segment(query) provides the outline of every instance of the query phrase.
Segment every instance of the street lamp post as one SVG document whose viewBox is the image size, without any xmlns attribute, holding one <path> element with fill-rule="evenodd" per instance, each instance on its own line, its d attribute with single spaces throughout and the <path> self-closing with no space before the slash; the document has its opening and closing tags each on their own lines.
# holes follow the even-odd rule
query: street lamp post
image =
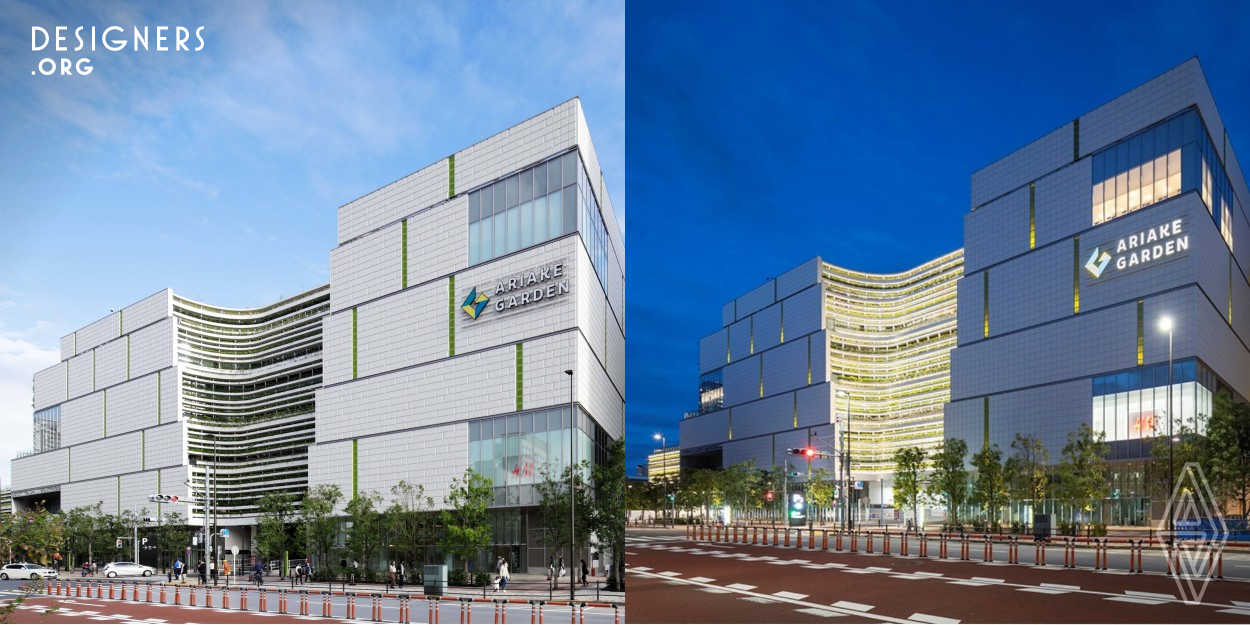
<svg viewBox="0 0 1250 625">
<path fill-rule="evenodd" d="M 664 506 L 666 513 L 666 517 L 662 526 L 667 527 L 667 520 L 669 505 L 668 501 L 667 482 L 667 464 L 666 441 L 666 437 L 659 433 L 654 433 L 653 438 L 661 441 L 661 447 L 660 451 L 662 456 L 662 473 L 660 477 L 662 481 L 664 489 Z"/>
<path fill-rule="evenodd" d="M 1168 443 L 1169 451 L 1168 484 L 1169 495 L 1174 485 L 1174 463 L 1172 414 L 1173 358 L 1173 319 L 1169 316 L 1165 316 L 1160 321 L 1159 328 L 1168 333 L 1168 372 L 1167 405 L 1166 412 L 1168 424 Z M 1174 538 L 1174 520 L 1175 512 L 1172 506 L 1169 506 L 1168 526 L 1169 530 L 1169 542 Z"/>
<path fill-rule="evenodd" d="M 850 457 L 849 435 L 851 421 L 850 400 L 850 392 L 843 390 L 837 390 L 834 397 L 842 397 L 847 399 L 846 413 L 847 417 L 847 426 L 844 431 L 839 433 L 839 440 L 843 449 L 839 466 L 839 480 L 845 474 L 845 481 L 843 491 L 844 508 L 842 521 L 843 529 L 853 530 L 853 522 L 850 517 L 851 509 L 851 484 Z M 835 414 L 836 412 L 836 399 L 835 401 Z"/>
<path fill-rule="evenodd" d="M 570 477 L 569 481 L 570 495 L 570 557 L 569 562 L 570 588 L 570 601 L 575 600 L 575 515 L 576 501 L 575 480 L 576 438 L 577 422 L 574 402 L 573 369 L 565 370 L 565 374 L 569 376 L 570 410 L 570 425 L 571 455 L 569 460 L 570 466 Z"/>
</svg>

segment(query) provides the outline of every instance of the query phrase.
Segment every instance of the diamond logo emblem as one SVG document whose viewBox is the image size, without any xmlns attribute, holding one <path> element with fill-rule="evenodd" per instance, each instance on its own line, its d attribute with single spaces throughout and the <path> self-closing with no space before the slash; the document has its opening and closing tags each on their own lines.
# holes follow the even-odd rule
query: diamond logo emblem
<svg viewBox="0 0 1250 625">
<path fill-rule="evenodd" d="M 1169 519 L 1175 519 L 1176 531 L 1172 540 L 1164 540 L 1160 546 L 1166 556 L 1169 575 L 1174 578 L 1183 601 L 1188 604 L 1199 603 L 1214 573 L 1214 561 L 1222 556 L 1222 552 L 1230 534 L 1220 512 L 1218 501 L 1211 490 L 1199 463 L 1185 463 L 1178 475 L 1166 509 L 1157 530 L 1163 536 L 1167 535 Z"/>
<path fill-rule="evenodd" d="M 1092 277 L 1097 278 L 1101 276 L 1112 258 L 1111 254 L 1096 247 L 1084 267 L 1089 272 Z"/>
<path fill-rule="evenodd" d="M 483 293 L 478 293 L 475 286 L 462 303 L 462 310 L 472 319 L 476 320 L 484 310 L 490 298 Z"/>
</svg>

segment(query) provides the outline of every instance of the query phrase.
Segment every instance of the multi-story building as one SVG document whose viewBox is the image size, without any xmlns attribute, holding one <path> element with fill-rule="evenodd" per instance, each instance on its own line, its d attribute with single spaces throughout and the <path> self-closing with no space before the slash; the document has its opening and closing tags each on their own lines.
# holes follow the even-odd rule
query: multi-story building
<svg viewBox="0 0 1250 625">
<path fill-rule="evenodd" d="M 663 480 L 676 480 L 680 474 L 681 465 L 680 446 L 669 446 L 655 451 L 647 456 L 646 474 L 647 482 L 659 482 Z"/>
<path fill-rule="evenodd" d="M 316 441 L 310 460 L 312 484 L 337 484 L 346 495 L 372 490 L 389 497 L 388 489 L 401 479 L 421 484 L 438 503 L 468 466 L 491 478 L 495 488 L 494 537 L 497 553 L 509 556 L 517 570 L 541 570 L 547 565 L 534 485 L 546 467 L 558 472 L 575 452 L 577 460 L 597 460 L 607 442 L 622 437 L 624 413 L 624 255 L 620 233 L 579 101 L 574 99 L 339 208 L 338 245 L 331 253 L 331 308 L 325 320 L 325 381 L 317 393 Z"/>
<path fill-rule="evenodd" d="M 321 318 L 329 308 L 329 286 L 322 286 L 270 305 L 253 309 L 230 309 L 199 303 L 163 290 L 62 338 L 61 362 L 34 375 L 34 452 L 13 461 L 14 498 L 20 507 L 42 501 L 47 508 L 67 510 L 100 502 L 108 514 L 142 510 L 159 516 L 170 510 L 146 499 L 153 493 L 175 494 L 191 504 L 175 509 L 197 525 L 203 522 L 206 500 L 214 504 L 208 511 L 222 526 L 237 528 L 226 546 L 251 544 L 246 529 L 256 521 L 258 498 L 268 492 L 302 493 L 307 486 L 308 450 L 314 435 L 314 394 L 322 375 Z"/>
<path fill-rule="evenodd" d="M 471 467 L 493 480 L 496 552 L 510 557 L 518 570 L 546 567 L 534 485 L 546 469 L 558 475 L 571 458 L 601 462 L 608 442 L 622 437 L 624 408 L 624 256 L 622 239 L 579 101 L 575 98 L 339 208 L 338 245 L 331 253 L 331 283 L 257 309 L 228 309 L 195 302 L 164 290 L 63 338 L 61 363 L 34 375 L 35 449 L 13 461 L 14 494 L 19 506 L 43 500 L 54 510 L 101 503 L 108 514 L 143 508 L 159 514 L 148 494 L 175 494 L 196 503 L 180 510 L 197 526 L 207 512 L 219 526 L 234 528 L 226 545 L 251 550 L 257 498 L 270 491 L 302 493 L 311 486 L 335 483 L 344 494 L 339 513 L 353 495 L 373 491 L 388 499 L 399 480 L 421 485 L 440 507 L 453 481 Z"/>
<path fill-rule="evenodd" d="M 721 329 L 700 341 L 699 406 L 680 423 L 682 462 L 689 467 L 722 467 L 748 461 L 763 469 L 788 463 L 806 473 L 809 460 L 787 457 L 789 449 L 813 447 L 826 455 L 809 463 L 833 471 L 846 468 L 834 459 L 846 452 L 852 476 L 865 487 L 858 493 L 863 506 L 880 503 L 891 479 L 894 451 L 907 446 L 934 447 L 942 438 L 943 406 L 949 397 L 949 354 L 956 341 L 956 285 L 963 267 L 962 252 L 956 251 L 899 274 L 871 274 L 839 268 L 816 257 L 724 305 Z"/>
<path fill-rule="evenodd" d="M 1168 414 L 1176 426 L 1210 414 L 1213 392 L 1227 388 L 1239 401 L 1250 396 L 1250 228 L 1247 224 L 1245 179 L 1197 59 L 1191 59 L 976 172 L 972 175 L 971 210 L 965 217 L 965 277 L 959 284 L 959 345 L 952 355 L 951 401 L 946 412 L 945 435 L 966 440 L 971 451 L 993 443 L 1007 452 L 1016 434 L 1040 438 L 1057 463 L 1069 434 L 1085 423 L 1110 441 L 1113 497 L 1104 506 L 1103 519 L 1112 523 L 1143 523 L 1162 514 L 1162 499 L 1151 513 L 1146 471 L 1154 439 L 1168 434 Z M 1172 320 L 1170 333 L 1159 327 L 1165 318 Z"/>
</svg>

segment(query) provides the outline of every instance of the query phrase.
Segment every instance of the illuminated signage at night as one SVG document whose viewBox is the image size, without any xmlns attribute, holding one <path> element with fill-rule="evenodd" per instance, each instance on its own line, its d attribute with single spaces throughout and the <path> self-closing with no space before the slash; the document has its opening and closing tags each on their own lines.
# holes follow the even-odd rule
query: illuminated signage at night
<svg viewBox="0 0 1250 625">
<path fill-rule="evenodd" d="M 1183 227 L 1183 220 L 1178 218 L 1146 230 L 1123 237 L 1112 243 L 1095 247 L 1083 267 L 1092 278 L 1101 278 L 1110 266 L 1118 272 L 1129 270 L 1177 255 L 1189 249 L 1189 234 Z"/>
</svg>

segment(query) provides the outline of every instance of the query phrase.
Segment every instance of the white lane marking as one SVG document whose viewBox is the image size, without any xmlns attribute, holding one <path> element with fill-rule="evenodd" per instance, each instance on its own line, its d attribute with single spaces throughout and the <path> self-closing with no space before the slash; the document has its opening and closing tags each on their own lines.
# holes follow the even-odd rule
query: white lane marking
<svg viewBox="0 0 1250 625">
<path fill-rule="evenodd" d="M 875 607 L 871 605 L 845 601 L 839 601 L 831 605 L 833 607 L 856 611 L 857 612 L 865 612 L 870 611 Z"/>
<path fill-rule="evenodd" d="M 809 596 L 805 594 L 794 593 L 786 591 L 780 591 L 771 594 L 774 596 L 779 597 L 784 599 L 803 600 Z"/>
<path fill-rule="evenodd" d="M 964 580 L 951 580 L 946 582 L 953 585 L 969 586 L 976 587 L 985 586 L 991 584 L 984 582 L 979 582 Z"/>
<path fill-rule="evenodd" d="M 920 613 L 914 613 L 909 618 L 909 620 L 938 625 L 954 625 L 960 623 L 961 621 L 957 619 L 953 619 Z"/>
<path fill-rule="evenodd" d="M 652 571 L 653 569 L 649 567 L 641 566 L 630 566 L 631 570 L 641 572 Z"/>
<path fill-rule="evenodd" d="M 827 568 L 845 568 L 849 565 L 842 563 L 831 562 L 823 564 Z"/>
<path fill-rule="evenodd" d="M 913 575 L 932 577 L 941 577 L 945 574 L 939 573 L 927 572 L 917 571 Z"/>
<path fill-rule="evenodd" d="M 1158 605 L 1169 602 L 1164 600 L 1150 599 L 1138 597 L 1126 596 L 1114 596 L 1110 597 L 1104 597 L 1105 600 L 1148 605 Z"/>
<path fill-rule="evenodd" d="M 1218 612 L 1227 613 L 1244 616 L 1250 616 L 1250 609 L 1225 609 L 1223 610 L 1218 610 Z"/>
<path fill-rule="evenodd" d="M 1016 590 L 1018 591 L 1052 595 L 1065 594 L 1069 593 L 1070 591 L 1061 589 L 1043 588 L 1017 588 Z"/>
<path fill-rule="evenodd" d="M 795 611 L 797 612 L 825 618 L 830 618 L 846 616 L 845 614 L 817 608 L 802 608 Z"/>
<path fill-rule="evenodd" d="M 826 567 L 822 565 L 805 565 L 800 568 L 818 570 L 823 570 L 828 567 Z"/>
<path fill-rule="evenodd" d="M 665 571 L 663 572 L 656 573 L 659 575 L 672 577 L 673 576 L 680 576 L 681 574 L 682 573 L 671 571 Z"/>
<path fill-rule="evenodd" d="M 726 589 L 714 588 L 701 588 L 698 590 L 705 592 L 715 594 L 732 594 L 732 591 Z"/>
<path fill-rule="evenodd" d="M 757 603 L 766 604 L 775 604 L 780 602 L 778 601 L 761 597 L 749 596 L 747 597 L 739 597 L 744 600 Z"/>
<path fill-rule="evenodd" d="M 911 580 L 930 579 L 925 576 L 919 576 L 911 574 L 896 574 L 889 577 L 896 579 Z"/>
<path fill-rule="evenodd" d="M 791 565 L 796 563 L 792 561 L 774 560 L 766 562 L 769 564 L 778 565 Z"/>
<path fill-rule="evenodd" d="M 749 591 L 757 588 L 757 586 L 746 584 L 738 583 L 726 585 L 726 588 L 743 591 Z"/>
<path fill-rule="evenodd" d="M 866 568 L 866 570 L 880 572 L 891 572 L 892 570 L 891 568 L 883 567 L 877 567 L 871 566 Z"/>
<path fill-rule="evenodd" d="M 970 580 L 980 582 L 997 584 L 1001 584 L 1005 582 L 1004 579 L 993 578 L 977 577 L 973 576 Z"/>
<path fill-rule="evenodd" d="M 1246 607 L 1250 608 L 1250 602 L 1237 601 L 1233 600 L 1234 601 L 1230 601 L 1230 603 L 1236 606 L 1242 607 Z"/>
<path fill-rule="evenodd" d="M 689 581 L 702 582 L 711 582 L 716 580 L 712 578 L 702 577 L 691 577 Z"/>
<path fill-rule="evenodd" d="M 846 569 L 842 569 L 844 572 L 858 574 L 871 574 L 875 571 L 860 569 L 844 568 Z"/>
<path fill-rule="evenodd" d="M 1060 589 L 1065 590 L 1078 591 L 1082 588 L 1080 586 L 1072 585 L 1061 584 L 1047 583 L 1041 583 L 1040 586 L 1042 587 Z"/>
<path fill-rule="evenodd" d="M 1168 601 L 1173 601 L 1177 599 L 1173 594 L 1156 593 L 1130 590 L 1126 590 L 1125 593 L 1132 596 L 1143 597 L 1167 600 Z"/>
</svg>

